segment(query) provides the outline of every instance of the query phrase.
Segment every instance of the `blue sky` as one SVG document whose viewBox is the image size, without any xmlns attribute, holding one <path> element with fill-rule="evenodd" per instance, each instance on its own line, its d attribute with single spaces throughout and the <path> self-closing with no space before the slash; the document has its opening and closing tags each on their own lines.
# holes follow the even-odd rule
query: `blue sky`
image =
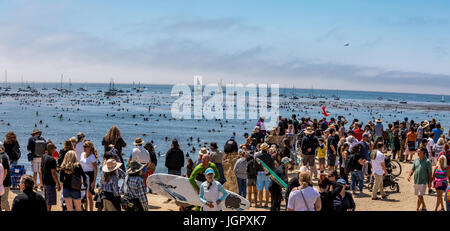
<svg viewBox="0 0 450 231">
<path fill-rule="evenodd" d="M 202 75 L 205 82 L 229 81 L 247 83 L 279 83 L 285 87 L 309 88 L 348 89 L 447 94 L 450 83 L 450 3 L 446 1 L 284 1 L 220 1 L 105 1 L 96 0 L 60 1 L 53 0 L 33 1 L 18 0 L 12 1 L 0 0 L 0 69 L 8 69 L 9 81 L 20 81 L 21 77 L 29 81 L 58 81 L 61 73 L 71 78 L 72 82 L 108 82 L 112 76 L 116 82 L 141 81 L 147 83 L 192 83 L 194 75 Z"/>
</svg>

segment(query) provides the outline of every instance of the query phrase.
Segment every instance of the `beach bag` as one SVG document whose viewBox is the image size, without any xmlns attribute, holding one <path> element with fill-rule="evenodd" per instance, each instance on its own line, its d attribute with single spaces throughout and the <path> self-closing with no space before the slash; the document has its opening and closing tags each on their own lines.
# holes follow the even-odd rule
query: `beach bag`
<svg viewBox="0 0 450 231">
<path fill-rule="evenodd" d="M 46 141 L 42 139 L 37 139 L 35 142 L 34 158 L 35 157 L 41 157 L 45 154 L 46 146 Z"/>
<path fill-rule="evenodd" d="M 74 190 L 81 191 L 81 187 L 82 183 L 81 176 L 78 175 L 74 173 L 72 174 L 71 187 Z"/>
<path fill-rule="evenodd" d="M 130 199 L 125 196 L 121 198 L 121 204 L 122 208 L 126 211 L 139 211 L 138 202 L 140 203 L 139 199 Z M 126 176 L 123 184 L 124 194 L 127 195 L 128 193 L 128 176 Z"/>
</svg>

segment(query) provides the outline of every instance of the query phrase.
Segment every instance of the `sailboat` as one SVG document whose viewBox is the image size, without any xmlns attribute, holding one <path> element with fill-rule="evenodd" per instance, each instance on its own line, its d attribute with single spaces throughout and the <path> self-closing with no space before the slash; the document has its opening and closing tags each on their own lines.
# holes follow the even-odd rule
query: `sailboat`
<svg viewBox="0 0 450 231">
<path fill-rule="evenodd" d="M 7 72 L 5 69 L 5 91 L 8 91 L 12 89 L 12 88 L 9 84 L 8 86 L 7 79 Z"/>
<path fill-rule="evenodd" d="M 308 98 L 312 99 L 316 99 L 318 97 L 314 96 L 314 90 L 312 85 L 311 90 L 311 92 Z"/>
<path fill-rule="evenodd" d="M 109 90 L 104 93 L 106 97 L 107 96 L 113 96 L 117 95 L 117 89 L 115 89 L 114 82 L 113 83 L 113 78 L 111 78 Z"/>
<path fill-rule="evenodd" d="M 336 95 L 333 96 L 334 100 L 340 100 L 339 93 L 338 95 L 338 90 L 336 90 Z"/>
<path fill-rule="evenodd" d="M 290 98 L 290 99 L 294 99 L 294 100 L 299 98 L 297 97 L 294 89 L 294 85 L 293 84 L 292 90 L 293 94 Z"/>
<path fill-rule="evenodd" d="M 441 102 L 445 102 L 444 96 L 443 95 L 440 101 Z"/>
</svg>

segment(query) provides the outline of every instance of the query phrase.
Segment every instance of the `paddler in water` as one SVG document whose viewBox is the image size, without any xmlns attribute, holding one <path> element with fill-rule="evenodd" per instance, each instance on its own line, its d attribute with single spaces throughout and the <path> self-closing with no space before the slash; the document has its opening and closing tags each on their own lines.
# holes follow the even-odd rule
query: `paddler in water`
<svg viewBox="0 0 450 231">
<path fill-rule="evenodd" d="M 207 168 L 205 172 L 206 181 L 202 183 L 200 187 L 199 198 L 203 205 L 202 208 L 203 211 L 221 211 L 222 209 L 220 203 L 224 201 L 228 194 L 226 190 L 223 188 L 222 184 L 214 179 L 217 174 L 215 173 L 216 171 L 211 168 Z M 219 197 L 221 193 L 223 196 Z"/>
</svg>

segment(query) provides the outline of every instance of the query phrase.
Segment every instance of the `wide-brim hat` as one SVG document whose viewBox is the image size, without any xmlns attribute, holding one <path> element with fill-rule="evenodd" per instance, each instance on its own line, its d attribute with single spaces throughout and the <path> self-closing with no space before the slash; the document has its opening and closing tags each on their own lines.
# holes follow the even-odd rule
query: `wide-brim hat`
<svg viewBox="0 0 450 231">
<path fill-rule="evenodd" d="M 84 133 L 80 132 L 77 134 L 77 137 L 85 137 Z"/>
<path fill-rule="evenodd" d="M 375 120 L 375 122 L 380 123 L 383 121 L 379 118 Z"/>
<path fill-rule="evenodd" d="M 142 171 L 142 170 L 145 166 L 136 161 L 134 161 L 130 162 L 130 164 L 129 168 L 126 172 L 130 174 L 132 174 Z"/>
<path fill-rule="evenodd" d="M 134 146 L 135 145 L 140 145 L 144 144 L 144 142 L 141 138 L 136 138 L 134 143 L 133 141 Z"/>
<path fill-rule="evenodd" d="M 32 133 L 31 134 L 32 136 L 37 134 L 39 134 L 37 133 L 42 134 L 42 131 L 38 130 L 39 129 L 34 129 Z"/>
<path fill-rule="evenodd" d="M 429 121 L 425 120 L 426 121 L 422 122 L 422 126 L 425 127 L 429 126 Z"/>
<path fill-rule="evenodd" d="M 213 142 L 211 142 L 210 147 L 214 149 L 218 149 L 217 143 Z"/>
<path fill-rule="evenodd" d="M 119 162 L 118 162 L 114 159 L 109 159 L 109 161 L 108 159 L 104 165 L 103 164 L 102 171 L 105 172 L 112 172 L 118 169 L 123 164 Z"/>
<path fill-rule="evenodd" d="M 209 154 L 209 150 L 205 147 L 201 148 L 201 150 L 199 152 L 200 155 L 204 155 Z"/>
<path fill-rule="evenodd" d="M 311 127 L 307 127 L 305 131 L 304 130 L 305 134 L 309 135 L 314 133 L 314 131 Z"/>
</svg>

